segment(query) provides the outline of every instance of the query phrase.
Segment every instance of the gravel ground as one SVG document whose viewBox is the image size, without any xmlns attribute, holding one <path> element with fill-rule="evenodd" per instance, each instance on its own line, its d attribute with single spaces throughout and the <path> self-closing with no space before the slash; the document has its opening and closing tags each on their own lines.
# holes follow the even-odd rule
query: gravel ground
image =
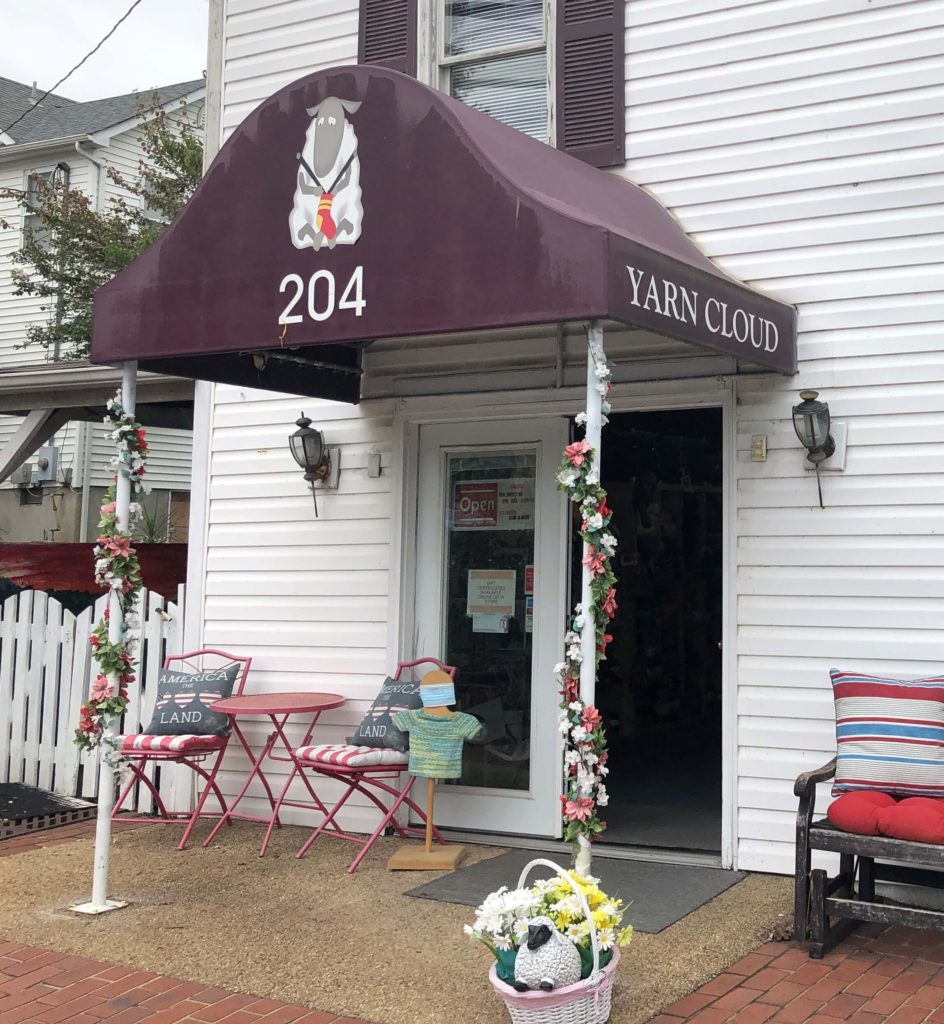
<svg viewBox="0 0 944 1024">
<path fill-rule="evenodd" d="M 110 896 L 132 900 L 131 907 L 97 918 L 72 916 L 66 907 L 89 898 L 92 842 L 79 841 L 0 859 L 0 937 L 236 990 L 390 1024 L 435 1024 L 454 1019 L 459 1006 L 464 1024 L 500 1024 L 508 1019 L 486 976 L 490 954 L 464 937 L 461 926 L 472 918 L 468 908 L 404 896 L 427 875 L 386 872 L 386 859 L 399 842 L 383 839 L 353 877 L 343 870 L 352 854 L 349 844 L 321 839 L 302 862 L 293 857 L 304 833 L 290 827 L 275 835 L 267 858 L 258 859 L 259 828 L 236 824 L 205 851 L 197 841 L 184 853 L 175 852 L 176 830 L 152 827 L 116 836 L 111 857 Z M 789 912 L 792 880 L 755 874 L 658 935 L 639 935 L 626 952 L 616 980 L 612 1024 L 639 1024 L 766 940 L 779 915 Z M 467 863 L 497 854 L 499 850 L 470 846 Z"/>
</svg>

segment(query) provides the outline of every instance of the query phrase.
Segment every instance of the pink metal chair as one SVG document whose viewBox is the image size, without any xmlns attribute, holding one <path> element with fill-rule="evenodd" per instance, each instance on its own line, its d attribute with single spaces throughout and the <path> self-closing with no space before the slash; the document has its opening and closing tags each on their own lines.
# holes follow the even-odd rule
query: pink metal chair
<svg viewBox="0 0 944 1024">
<path fill-rule="evenodd" d="M 220 806 L 220 814 L 226 813 L 227 806 L 216 781 L 230 737 L 229 732 L 222 736 L 130 734 L 121 736 L 121 753 L 130 770 L 130 775 L 115 803 L 112 818 L 118 817 L 124 803 L 137 782 L 146 787 L 151 794 L 159 817 L 121 815 L 121 820 L 178 824 L 185 823 L 185 829 L 177 848 L 184 851 L 211 790 Z M 146 772 L 148 764 L 181 764 L 193 770 L 205 783 L 192 812 L 172 812 L 167 809 L 155 784 Z M 191 671 L 205 671 L 237 663 L 242 666 L 233 688 L 232 695 L 240 695 L 244 690 L 252 659 L 213 649 L 204 649 L 199 651 L 165 657 L 163 669 L 188 667 Z M 209 769 L 202 763 L 212 758 Z M 270 804 L 274 798 L 269 791 Z"/>
<path fill-rule="evenodd" d="M 404 752 L 400 762 L 352 767 L 343 763 L 332 763 L 312 760 L 310 755 L 317 748 L 310 745 L 312 728 L 308 730 L 300 746 L 294 750 L 299 768 L 294 767 L 276 804 L 275 813 L 284 805 L 320 811 L 316 804 L 286 799 L 291 782 L 300 769 L 308 769 L 318 776 L 339 781 L 345 785 L 345 791 L 295 855 L 302 859 L 322 834 L 345 840 L 362 847 L 347 868 L 348 873 L 354 873 L 377 839 L 391 826 L 401 838 L 425 836 L 426 812 L 409 796 L 416 780 L 409 774 L 403 787 L 399 788 L 400 777 L 408 768 L 408 753 Z M 346 832 L 337 824 L 337 815 L 355 792 L 365 795 L 382 813 L 382 819 L 370 837 Z M 436 659 L 427 657 L 397 664 L 394 680 L 399 681 L 404 670 L 427 664 L 447 672 L 455 679 L 456 668 L 444 664 Z M 396 818 L 397 813 L 405 804 L 423 824 L 424 828 L 403 825 Z M 446 842 L 434 825 L 433 833 L 438 843 L 444 846 Z M 383 795 L 394 798 L 388 807 Z"/>
</svg>

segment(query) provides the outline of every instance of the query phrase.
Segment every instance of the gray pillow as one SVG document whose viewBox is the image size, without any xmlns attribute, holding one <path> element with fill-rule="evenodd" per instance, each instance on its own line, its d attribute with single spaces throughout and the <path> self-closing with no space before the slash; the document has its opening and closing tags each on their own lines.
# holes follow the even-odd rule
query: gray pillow
<svg viewBox="0 0 944 1024">
<path fill-rule="evenodd" d="M 241 669 L 240 663 L 234 663 L 218 670 L 192 673 L 163 669 L 158 677 L 156 702 L 152 720 L 144 733 L 152 735 L 195 735 L 224 736 L 229 730 L 229 718 L 224 714 L 210 710 L 211 704 L 230 695 Z"/>
<path fill-rule="evenodd" d="M 405 751 L 409 749 L 409 734 L 397 728 L 391 720 L 391 715 L 403 710 L 414 710 L 422 707 L 419 682 L 409 681 L 397 681 L 388 677 L 356 731 L 347 741 L 352 744 L 378 748 Z"/>
</svg>

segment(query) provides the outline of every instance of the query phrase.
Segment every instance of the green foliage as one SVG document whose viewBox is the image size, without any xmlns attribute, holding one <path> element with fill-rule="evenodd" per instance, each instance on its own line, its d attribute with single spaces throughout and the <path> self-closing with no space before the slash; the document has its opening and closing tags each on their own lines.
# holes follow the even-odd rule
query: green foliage
<svg viewBox="0 0 944 1024">
<path fill-rule="evenodd" d="M 176 216 L 193 193 L 202 175 L 203 147 L 197 126 L 189 121 L 184 110 L 170 114 L 157 104 L 155 95 L 150 107 L 140 106 L 142 155 L 136 180 L 124 178 L 116 168 L 106 168 L 107 177 L 132 198 L 111 198 L 105 209 L 95 210 L 90 197 L 55 180 L 52 184 L 34 175 L 35 191 L 29 197 L 24 190 L 2 189 L 0 196 L 14 199 L 25 213 L 34 215 L 36 227 L 25 227 L 22 247 L 12 255 L 14 294 L 34 296 L 46 300 L 41 308 L 47 317 L 28 326 L 25 346 L 39 345 L 64 359 L 85 360 L 90 352 L 93 293 L 147 248 Z M 10 224 L 0 221 L 0 227 L 11 228 Z"/>
<path fill-rule="evenodd" d="M 152 544 L 170 543 L 176 523 L 176 517 L 175 513 L 160 510 L 156 507 L 150 508 L 144 504 L 133 532 L 134 540 L 139 543 Z"/>
</svg>

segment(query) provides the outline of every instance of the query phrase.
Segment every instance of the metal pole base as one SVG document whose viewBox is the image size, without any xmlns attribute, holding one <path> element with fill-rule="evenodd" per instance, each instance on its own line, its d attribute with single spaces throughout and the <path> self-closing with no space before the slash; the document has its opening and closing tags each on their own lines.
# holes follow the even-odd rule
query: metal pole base
<svg viewBox="0 0 944 1024">
<path fill-rule="evenodd" d="M 69 908 L 74 913 L 92 916 L 98 915 L 123 908 L 129 905 L 129 901 L 125 900 L 105 900 L 104 904 L 99 904 L 92 902 L 76 905 Z"/>
</svg>

